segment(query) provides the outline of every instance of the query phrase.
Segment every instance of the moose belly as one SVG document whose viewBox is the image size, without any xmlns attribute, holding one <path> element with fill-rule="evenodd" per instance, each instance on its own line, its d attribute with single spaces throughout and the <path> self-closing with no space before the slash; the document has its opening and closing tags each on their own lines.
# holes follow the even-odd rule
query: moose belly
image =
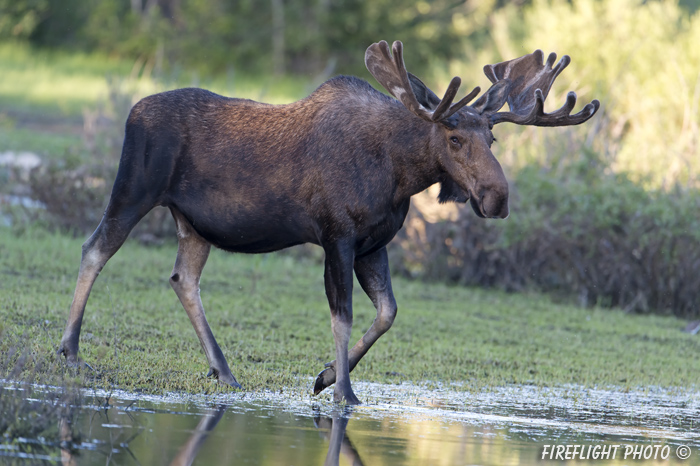
<svg viewBox="0 0 700 466">
<path fill-rule="evenodd" d="M 279 224 L 253 224 L 231 225 L 229 229 L 224 226 L 194 225 L 195 230 L 205 239 L 217 247 L 231 252 L 250 253 L 261 253 L 272 252 L 303 243 L 308 242 L 303 232 L 286 224 L 282 229 Z"/>
<path fill-rule="evenodd" d="M 250 253 L 262 253 L 275 251 L 307 242 L 317 242 L 314 230 L 304 215 L 292 209 L 283 212 L 272 209 L 262 209 L 251 211 L 239 208 L 217 209 L 210 206 L 197 209 L 189 209 L 184 206 L 175 207 L 183 213 L 197 233 L 214 246 L 231 252 Z"/>
</svg>

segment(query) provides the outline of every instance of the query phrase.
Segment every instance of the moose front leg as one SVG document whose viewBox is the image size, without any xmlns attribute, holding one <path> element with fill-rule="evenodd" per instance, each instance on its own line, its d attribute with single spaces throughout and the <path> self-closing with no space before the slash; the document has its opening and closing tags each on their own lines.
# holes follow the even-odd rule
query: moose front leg
<svg viewBox="0 0 700 466">
<path fill-rule="evenodd" d="M 208 361 L 210 368 L 209 375 L 235 388 L 242 388 L 232 374 L 224 356 L 214 337 L 206 318 L 200 296 L 199 284 L 202 271 L 207 261 L 210 250 L 210 244 L 200 237 L 180 212 L 172 208 L 171 211 L 176 223 L 178 238 L 178 252 L 176 262 L 170 278 L 170 283 L 185 309 L 199 339 Z"/>
<path fill-rule="evenodd" d="M 359 282 L 365 292 L 372 301 L 377 311 L 377 315 L 373 323 L 360 340 L 353 347 L 348 354 L 349 366 L 351 372 L 359 361 L 382 335 L 387 332 L 392 325 L 397 311 L 397 307 L 392 290 L 387 251 L 385 247 L 371 254 L 355 260 L 354 269 Z M 336 360 L 326 364 L 327 368 L 318 375 L 314 388 L 314 394 L 318 394 L 336 381 Z"/>
<path fill-rule="evenodd" d="M 349 376 L 350 368 L 348 358 L 348 345 L 352 327 L 352 293 L 353 281 L 352 272 L 354 260 L 354 252 L 352 242 L 341 244 L 336 244 L 326 247 L 325 272 L 324 276 L 326 292 L 330 307 L 331 315 L 331 325 L 336 347 L 336 370 L 337 378 L 334 390 L 334 402 L 340 402 L 344 401 L 348 404 L 361 404 L 352 389 Z"/>
</svg>

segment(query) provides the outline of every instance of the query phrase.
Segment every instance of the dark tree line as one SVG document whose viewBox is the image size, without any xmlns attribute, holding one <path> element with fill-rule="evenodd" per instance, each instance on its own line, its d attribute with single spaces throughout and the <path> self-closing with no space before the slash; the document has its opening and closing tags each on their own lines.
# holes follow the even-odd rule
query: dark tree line
<svg viewBox="0 0 700 466">
<path fill-rule="evenodd" d="M 101 51 L 151 63 L 155 66 L 196 68 L 205 73 L 219 73 L 233 66 L 255 73 L 281 73 L 316 74 L 324 70 L 336 73 L 353 73 L 363 68 L 361 57 L 366 47 L 374 41 L 400 39 L 412 45 L 407 48 L 407 60 L 419 67 L 435 61 L 453 58 L 460 53 L 466 41 L 477 42 L 487 35 L 485 14 L 499 7 L 499 2 L 471 2 L 460 0 L 415 1 L 411 0 L 63 0 L 0 0 L 0 37 L 26 40 L 38 46 Z"/>
<path fill-rule="evenodd" d="M 363 72 L 362 53 L 368 45 L 381 39 L 390 40 L 399 39 L 411 44 L 406 50 L 408 60 L 416 72 L 433 63 L 448 59 L 459 58 L 482 45 L 488 39 L 491 13 L 512 2 L 501 0 L 216 0 L 0 0 L 0 40 L 10 38 L 26 40 L 37 46 L 76 49 L 84 51 L 97 50 L 148 63 L 157 69 L 178 67 L 195 68 L 204 73 L 218 73 L 234 67 L 243 68 L 249 73 L 278 73 L 317 74 L 322 72 L 345 73 Z M 700 0 L 681 0 L 680 4 L 692 12 L 700 7 Z M 516 0 L 516 4 L 527 4 L 531 0 Z"/>
</svg>

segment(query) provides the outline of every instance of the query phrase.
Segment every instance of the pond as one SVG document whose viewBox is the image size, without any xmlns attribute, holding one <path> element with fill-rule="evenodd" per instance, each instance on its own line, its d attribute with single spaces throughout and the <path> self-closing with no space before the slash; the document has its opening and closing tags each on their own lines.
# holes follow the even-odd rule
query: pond
<svg viewBox="0 0 700 466">
<path fill-rule="evenodd" d="M 479 393 L 457 391 L 451 387 L 431 388 L 412 385 L 385 385 L 357 382 L 354 388 L 365 404 L 354 408 L 335 406 L 328 397 L 314 397 L 293 393 L 236 393 L 208 396 L 173 395 L 160 397 L 123 392 L 86 391 L 71 425 L 61 425 L 62 444 L 48 444 L 37 438 L 0 445 L 0 463 L 33 464 L 98 465 L 317 465 L 523 465 L 557 463 L 568 457 L 567 464 L 700 464 L 700 393 L 674 393 L 658 389 L 630 392 L 569 387 L 553 389 L 520 386 L 492 389 Z"/>
</svg>

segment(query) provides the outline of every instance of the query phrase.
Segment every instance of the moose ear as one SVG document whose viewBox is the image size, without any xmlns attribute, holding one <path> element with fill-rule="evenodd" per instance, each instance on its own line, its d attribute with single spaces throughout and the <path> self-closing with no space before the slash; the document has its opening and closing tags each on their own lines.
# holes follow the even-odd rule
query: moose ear
<svg viewBox="0 0 700 466">
<path fill-rule="evenodd" d="M 408 75 L 411 87 L 416 98 L 419 103 L 428 110 L 435 110 L 442 100 L 435 94 L 417 77 L 409 72 Z"/>
<path fill-rule="evenodd" d="M 439 203 L 445 203 L 450 201 L 460 203 L 466 203 L 469 199 L 469 195 L 461 188 L 448 176 L 444 176 L 440 183 L 441 187 L 438 197 Z"/>
<path fill-rule="evenodd" d="M 504 79 L 492 85 L 489 90 L 476 101 L 471 107 L 475 109 L 480 114 L 492 114 L 498 111 L 505 103 L 511 87 L 511 81 L 507 79 Z"/>
</svg>

